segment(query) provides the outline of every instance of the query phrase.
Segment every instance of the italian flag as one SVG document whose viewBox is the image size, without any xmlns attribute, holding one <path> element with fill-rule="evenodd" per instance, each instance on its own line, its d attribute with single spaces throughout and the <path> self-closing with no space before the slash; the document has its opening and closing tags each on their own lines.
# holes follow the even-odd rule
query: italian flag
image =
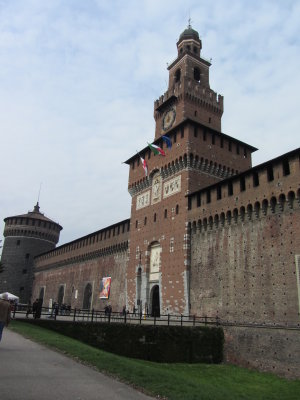
<svg viewBox="0 0 300 400">
<path fill-rule="evenodd" d="M 140 158 L 145 174 L 146 177 L 148 174 L 148 169 L 145 159 L 143 159 L 140 155 Z"/>
<path fill-rule="evenodd" d="M 161 148 L 154 144 L 149 144 L 148 142 L 148 145 L 152 152 L 156 155 L 158 155 L 156 154 L 164 156 L 166 155 L 164 151 Z"/>
</svg>

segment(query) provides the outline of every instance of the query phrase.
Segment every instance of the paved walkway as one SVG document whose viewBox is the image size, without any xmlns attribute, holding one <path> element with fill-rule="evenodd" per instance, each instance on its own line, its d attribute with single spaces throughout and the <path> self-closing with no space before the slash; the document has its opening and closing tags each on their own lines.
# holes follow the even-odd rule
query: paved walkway
<svg viewBox="0 0 300 400">
<path fill-rule="evenodd" d="M 0 346 L 0 394 L 1 400 L 111 400 L 147 400 L 154 399 L 141 393 L 126 385 L 104 375 L 61 354 L 29 340 L 5 328 Z"/>
</svg>

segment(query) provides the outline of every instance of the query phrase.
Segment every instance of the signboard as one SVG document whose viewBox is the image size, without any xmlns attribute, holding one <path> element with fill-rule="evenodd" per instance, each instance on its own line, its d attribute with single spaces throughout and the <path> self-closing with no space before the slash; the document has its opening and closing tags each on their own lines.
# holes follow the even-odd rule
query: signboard
<svg viewBox="0 0 300 400">
<path fill-rule="evenodd" d="M 101 279 L 100 284 L 100 291 L 99 298 L 102 299 L 108 299 L 110 294 L 111 278 L 112 277 L 105 277 Z"/>
</svg>

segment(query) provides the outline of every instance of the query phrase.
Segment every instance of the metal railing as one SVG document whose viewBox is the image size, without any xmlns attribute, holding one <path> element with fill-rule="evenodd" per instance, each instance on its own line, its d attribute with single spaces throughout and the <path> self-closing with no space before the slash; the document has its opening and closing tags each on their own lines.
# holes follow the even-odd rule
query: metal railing
<svg viewBox="0 0 300 400">
<path fill-rule="evenodd" d="M 47 307 L 42 307 L 41 309 L 34 313 L 25 306 L 27 305 L 18 305 L 12 312 L 12 317 L 15 319 L 21 318 L 48 319 L 64 321 L 83 322 L 88 322 L 95 323 L 99 322 L 110 323 L 137 324 L 159 325 L 176 326 L 220 325 L 219 317 L 214 317 L 190 315 L 161 314 L 158 316 L 146 314 L 138 313 L 107 312 L 103 311 L 83 309 L 50 309 Z"/>
<path fill-rule="evenodd" d="M 28 314 L 28 307 L 24 304 L 18 304 L 12 311 L 12 317 L 16 319 L 21 318 L 39 318 L 53 320 L 78 322 L 101 323 L 145 324 L 157 326 L 161 325 L 174 326 L 213 326 L 249 328 L 275 329 L 294 330 L 300 330 L 300 323 L 293 324 L 291 323 L 278 323 L 247 321 L 249 322 L 221 320 L 218 316 L 214 317 L 177 314 L 162 314 L 159 316 L 152 316 L 148 314 L 135 313 L 109 312 L 94 310 L 74 308 L 76 309 L 65 308 L 65 309 L 42 307 L 39 314 L 33 314 L 32 310 Z"/>
</svg>

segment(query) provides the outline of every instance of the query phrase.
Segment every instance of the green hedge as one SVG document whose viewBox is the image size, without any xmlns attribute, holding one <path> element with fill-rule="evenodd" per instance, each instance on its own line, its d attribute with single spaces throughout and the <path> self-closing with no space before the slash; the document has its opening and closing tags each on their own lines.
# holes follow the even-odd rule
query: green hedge
<svg viewBox="0 0 300 400">
<path fill-rule="evenodd" d="M 99 323 L 56 321 L 35 320 L 26 320 L 26 321 L 71 337 L 103 350 L 128 357 L 137 358 L 156 362 L 217 363 L 222 362 L 223 356 L 223 348 L 224 338 L 223 329 L 219 327 L 190 327 L 168 326 L 130 325 L 110 323 Z"/>
</svg>

